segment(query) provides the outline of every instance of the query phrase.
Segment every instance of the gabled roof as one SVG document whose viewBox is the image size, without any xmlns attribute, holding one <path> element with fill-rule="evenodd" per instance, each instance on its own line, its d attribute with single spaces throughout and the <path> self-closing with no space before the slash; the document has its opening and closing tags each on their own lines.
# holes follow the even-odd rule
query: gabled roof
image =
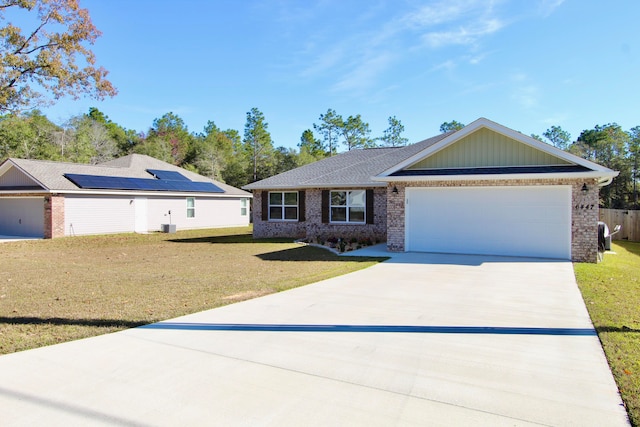
<svg viewBox="0 0 640 427">
<path fill-rule="evenodd" d="M 366 187 L 386 186 L 388 182 L 397 181 L 458 180 L 530 179 L 539 178 L 598 178 L 603 183 L 607 183 L 619 173 L 576 156 L 484 118 L 480 118 L 457 132 L 448 132 L 405 147 L 365 149 L 353 150 L 303 166 L 242 187 L 248 190 L 267 190 L 288 189 Z M 486 164 L 479 167 L 468 166 L 422 167 L 420 162 L 446 150 L 461 141 L 468 140 L 473 133 L 485 129 L 501 135 L 513 145 L 518 146 L 523 145 L 528 155 L 532 153 L 543 153 L 547 163 L 538 164 L 530 162 L 519 164 Z"/>
<path fill-rule="evenodd" d="M 372 177 L 438 142 L 452 133 L 450 132 L 433 137 L 409 146 L 365 149 L 356 149 L 303 166 L 247 185 L 242 188 L 249 190 L 262 189 L 316 188 L 329 187 L 368 187 L 385 186 L 386 184 L 374 181 Z"/>
<path fill-rule="evenodd" d="M 507 174 L 509 179 L 516 179 L 539 178 L 543 174 L 548 178 L 574 177 L 589 178 L 598 178 L 603 182 L 609 182 L 618 172 L 584 159 L 499 124 L 485 118 L 481 118 L 420 151 L 376 175 L 373 180 L 384 182 L 406 180 L 407 176 L 411 176 L 412 180 L 439 180 L 444 174 L 449 179 L 471 180 L 476 179 L 482 179 L 486 180 L 504 178 Z M 410 167 L 434 156 L 482 129 L 486 129 L 506 137 L 535 151 L 545 153 L 558 160 L 559 165 L 537 165 L 489 166 L 465 168 L 415 169 Z"/>
<path fill-rule="evenodd" d="M 64 176 L 68 174 L 91 175 L 106 177 L 112 177 L 154 179 L 147 169 L 155 169 L 178 172 L 192 181 L 213 183 L 225 192 L 216 194 L 218 196 L 235 196 L 252 197 L 247 192 L 162 161 L 149 156 L 138 154 L 132 154 L 102 164 L 94 165 L 37 160 L 9 158 L 0 165 L 0 183 L 4 174 L 14 169 L 25 175 L 23 181 L 19 186 L 0 186 L 0 191 L 25 192 L 87 193 L 96 194 L 112 193 L 125 194 L 140 193 L 149 195 L 149 191 L 117 190 L 105 190 L 81 188 Z M 173 195 L 173 192 L 162 191 L 163 195 Z"/>
</svg>

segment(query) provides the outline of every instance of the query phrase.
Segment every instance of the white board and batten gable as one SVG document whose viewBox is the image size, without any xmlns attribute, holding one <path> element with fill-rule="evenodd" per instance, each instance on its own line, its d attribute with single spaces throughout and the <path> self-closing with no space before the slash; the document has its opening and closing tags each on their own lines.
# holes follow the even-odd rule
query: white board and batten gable
<svg viewBox="0 0 640 427">
<path fill-rule="evenodd" d="M 444 175 L 449 180 L 483 180 L 506 179 L 557 178 L 598 178 L 605 185 L 618 175 L 617 172 L 562 150 L 484 118 L 480 118 L 456 132 L 373 177 L 377 181 L 406 181 L 408 176 L 413 180 L 442 180 Z"/>
</svg>

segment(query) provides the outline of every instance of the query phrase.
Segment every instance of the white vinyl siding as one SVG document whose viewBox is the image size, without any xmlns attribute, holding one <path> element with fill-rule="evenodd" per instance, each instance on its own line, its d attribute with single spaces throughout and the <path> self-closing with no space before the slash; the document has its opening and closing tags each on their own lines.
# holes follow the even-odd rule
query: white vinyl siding
<svg viewBox="0 0 640 427">
<path fill-rule="evenodd" d="M 135 231 L 135 202 L 133 197 L 111 196 L 86 196 L 66 195 L 65 200 L 65 208 L 64 212 L 65 222 L 65 235 L 71 236 L 76 235 L 84 235 L 131 232 Z"/>
<path fill-rule="evenodd" d="M 11 167 L 7 172 L 0 176 L 0 187 L 28 187 L 39 186 L 39 184 L 33 180 L 27 175 L 15 167 Z"/>
<path fill-rule="evenodd" d="M 239 214 L 241 205 L 240 198 L 194 198 L 198 213 L 195 217 L 188 218 L 185 197 L 170 198 L 146 197 L 146 230 L 140 229 L 145 220 L 139 217 L 144 204 L 140 197 L 128 197 L 108 196 L 98 197 L 76 196 L 66 195 L 65 200 L 65 235 L 77 235 L 102 234 L 128 232 L 160 231 L 162 224 L 175 224 L 177 230 L 242 226 L 248 225 L 249 221 L 248 215 L 243 217 Z"/>
<path fill-rule="evenodd" d="M 213 198 L 197 197 L 195 201 L 197 208 L 197 215 L 192 218 L 187 218 L 187 212 L 184 198 L 155 198 L 149 197 L 147 202 L 148 220 L 149 231 L 157 231 L 161 229 L 161 224 L 168 224 L 171 219 L 171 223 L 176 225 L 177 230 L 241 226 L 249 225 L 249 216 L 240 217 L 241 198 Z M 167 212 L 171 210 L 171 218 Z"/>
</svg>

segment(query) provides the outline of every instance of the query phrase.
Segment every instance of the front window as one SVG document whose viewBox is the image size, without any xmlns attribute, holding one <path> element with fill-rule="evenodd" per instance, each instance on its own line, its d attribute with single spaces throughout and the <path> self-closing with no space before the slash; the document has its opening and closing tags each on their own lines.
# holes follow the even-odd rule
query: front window
<svg viewBox="0 0 640 427">
<path fill-rule="evenodd" d="M 278 221 L 298 221 L 298 192 L 269 192 L 269 220 Z"/>
<path fill-rule="evenodd" d="M 195 198 L 191 197 L 186 198 L 187 204 L 187 218 L 195 218 Z"/>
<path fill-rule="evenodd" d="M 338 223 L 344 222 L 347 223 L 365 223 L 366 195 L 366 190 L 353 190 L 351 191 L 331 191 L 330 202 L 330 221 Z"/>
</svg>

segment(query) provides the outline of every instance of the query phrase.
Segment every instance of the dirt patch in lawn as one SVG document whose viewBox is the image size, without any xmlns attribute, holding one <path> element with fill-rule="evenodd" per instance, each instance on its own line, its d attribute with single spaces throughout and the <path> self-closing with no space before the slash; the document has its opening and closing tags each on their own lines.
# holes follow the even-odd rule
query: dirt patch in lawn
<svg viewBox="0 0 640 427">
<path fill-rule="evenodd" d="M 8 353 L 110 332 L 180 316 L 288 289 L 368 267 L 381 260 L 370 258 L 343 258 L 322 249 L 296 244 L 289 240 L 252 240 L 250 228 L 187 231 L 171 234 L 91 236 L 4 243 L 0 247 L 0 354 Z"/>
</svg>

